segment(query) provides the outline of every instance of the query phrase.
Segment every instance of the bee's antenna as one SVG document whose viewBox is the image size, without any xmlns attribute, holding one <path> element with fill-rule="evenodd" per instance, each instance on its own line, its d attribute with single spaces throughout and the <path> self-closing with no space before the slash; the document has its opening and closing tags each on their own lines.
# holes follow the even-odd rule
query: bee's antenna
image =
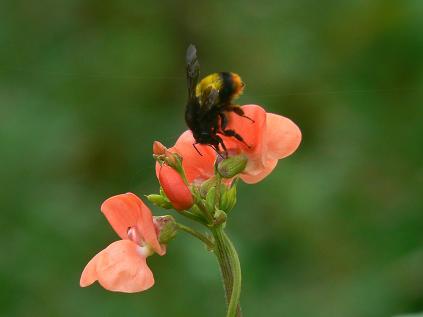
<svg viewBox="0 0 423 317">
<path fill-rule="evenodd" d="M 225 156 L 228 157 L 227 156 L 227 152 L 225 148 L 224 151 L 225 155 L 224 157 L 221 153 L 220 153 L 218 148 L 213 145 L 210 144 L 206 144 L 210 147 L 215 151 L 218 156 L 219 156 L 223 159 L 225 159 Z"/>
<path fill-rule="evenodd" d="M 197 143 L 194 143 L 192 144 L 195 149 L 200 156 L 203 156 L 201 152 L 200 152 L 196 146 Z"/>
<path fill-rule="evenodd" d="M 247 116 L 243 115 L 241 116 L 251 121 L 251 123 L 256 123 L 254 122 L 256 121 L 251 118 Z"/>
</svg>

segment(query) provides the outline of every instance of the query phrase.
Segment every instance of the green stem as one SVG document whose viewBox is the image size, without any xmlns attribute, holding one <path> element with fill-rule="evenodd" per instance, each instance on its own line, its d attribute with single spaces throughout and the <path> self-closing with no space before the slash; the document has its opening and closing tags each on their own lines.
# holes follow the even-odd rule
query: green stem
<svg viewBox="0 0 423 317">
<path fill-rule="evenodd" d="M 210 250 L 212 250 L 214 247 L 214 243 L 208 238 L 203 234 L 190 227 L 177 223 L 177 228 L 188 233 L 205 243 Z"/>
<path fill-rule="evenodd" d="M 219 227 L 212 229 L 215 240 L 215 251 L 219 264 L 224 285 L 226 298 L 228 304 L 226 317 L 241 317 L 241 310 L 239 302 L 241 287 L 241 269 L 239 259 L 236 251 L 232 243 L 220 225 Z"/>
<path fill-rule="evenodd" d="M 205 225 L 207 225 L 207 223 L 202 217 L 191 212 L 186 210 L 182 211 L 179 211 L 180 214 L 188 218 L 197 222 L 199 222 Z"/>
<path fill-rule="evenodd" d="M 204 204 L 201 200 L 200 200 L 196 202 L 197 205 L 203 214 L 206 219 L 208 223 L 208 224 L 212 224 L 214 220 L 213 217 Z"/>
</svg>

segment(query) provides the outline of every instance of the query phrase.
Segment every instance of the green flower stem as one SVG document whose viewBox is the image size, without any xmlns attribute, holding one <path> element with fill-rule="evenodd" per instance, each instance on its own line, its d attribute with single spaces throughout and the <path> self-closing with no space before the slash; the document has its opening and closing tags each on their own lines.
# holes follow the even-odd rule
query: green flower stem
<svg viewBox="0 0 423 317">
<path fill-rule="evenodd" d="M 207 223 L 202 217 L 191 212 L 186 210 L 182 211 L 179 211 L 180 214 L 188 218 L 197 222 L 199 222 L 205 225 L 207 225 Z"/>
<path fill-rule="evenodd" d="M 196 203 L 198 207 L 202 212 L 207 221 L 208 224 L 212 224 L 214 220 L 213 216 L 212 215 L 201 200 L 198 200 Z"/>
<path fill-rule="evenodd" d="M 226 298 L 228 304 L 226 317 L 241 317 L 241 310 L 239 302 L 241 287 L 241 269 L 239 259 L 236 251 L 232 243 L 224 231 L 222 226 L 211 229 L 215 240 L 215 251 L 219 264 L 224 285 Z"/>
<path fill-rule="evenodd" d="M 210 250 L 214 249 L 214 243 L 207 237 L 203 234 L 190 227 L 184 225 L 179 223 L 175 224 L 177 225 L 178 229 L 190 234 L 200 240 L 207 245 L 207 246 Z"/>
</svg>

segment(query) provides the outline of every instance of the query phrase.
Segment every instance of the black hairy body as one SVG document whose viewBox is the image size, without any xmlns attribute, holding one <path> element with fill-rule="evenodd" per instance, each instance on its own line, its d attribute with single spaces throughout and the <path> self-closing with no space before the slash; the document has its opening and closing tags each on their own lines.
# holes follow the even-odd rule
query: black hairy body
<svg viewBox="0 0 423 317">
<path fill-rule="evenodd" d="M 196 149 L 195 144 L 205 144 L 210 146 L 215 149 L 217 153 L 221 153 L 220 148 L 227 156 L 227 149 L 221 137 L 223 135 L 233 137 L 248 146 L 240 135 L 235 131 L 227 128 L 228 121 L 227 116 L 227 112 L 231 111 L 254 122 L 245 115 L 241 107 L 232 103 L 243 91 L 244 84 L 238 74 L 227 72 L 214 73 L 207 76 L 198 82 L 200 70 L 195 47 L 191 44 L 188 48 L 186 57 L 187 67 L 188 97 L 185 114 L 185 120 L 193 135 L 195 142 L 193 145 Z"/>
</svg>

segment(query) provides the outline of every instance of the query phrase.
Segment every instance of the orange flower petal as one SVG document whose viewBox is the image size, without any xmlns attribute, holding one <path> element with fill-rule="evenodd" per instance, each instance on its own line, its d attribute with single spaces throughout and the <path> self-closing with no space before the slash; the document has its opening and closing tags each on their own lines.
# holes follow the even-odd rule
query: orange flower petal
<svg viewBox="0 0 423 317">
<path fill-rule="evenodd" d="M 276 166 L 278 162 L 278 160 L 269 160 L 265 166 L 259 169 L 251 169 L 247 171 L 240 174 L 240 177 L 245 183 L 249 184 L 253 184 L 259 182 L 269 175 L 273 170 Z"/>
<path fill-rule="evenodd" d="M 215 151 L 209 146 L 200 144 L 196 144 L 196 146 L 201 155 L 196 151 L 193 145 L 195 141 L 192 135 L 191 131 L 187 130 L 180 136 L 173 147 L 169 149 L 171 152 L 175 152 L 182 156 L 183 158 L 182 164 L 187 178 L 190 183 L 197 181 L 201 182 L 213 176 L 214 172 L 214 163 L 216 156 Z"/>
<path fill-rule="evenodd" d="M 158 231 L 157 231 L 153 221 L 153 217 L 151 212 L 149 208 L 145 205 L 143 201 L 134 195 L 141 212 L 141 216 L 138 221 L 137 226 L 138 229 L 142 235 L 145 241 L 148 245 L 152 247 L 155 252 L 162 256 L 166 253 L 166 248 L 163 246 L 161 246 L 158 240 Z"/>
<path fill-rule="evenodd" d="M 247 117 L 251 118 L 255 122 L 252 122 L 248 119 L 240 116 L 232 112 L 228 112 L 228 125 L 226 129 L 233 130 L 241 136 L 250 147 L 248 147 L 233 137 L 223 137 L 224 142 L 229 151 L 249 153 L 251 155 L 260 155 L 263 145 L 263 137 L 266 126 L 266 112 L 262 107 L 255 105 L 246 105 L 241 107 Z"/>
<path fill-rule="evenodd" d="M 281 159 L 290 155 L 297 149 L 301 141 L 302 136 L 300 130 L 296 124 L 289 119 L 282 116 L 271 113 L 267 113 L 267 117 L 266 140 L 266 149 L 267 147 L 266 155 L 267 159 Z"/>
<path fill-rule="evenodd" d="M 81 275 L 80 282 L 80 286 L 82 287 L 86 287 L 94 283 L 97 279 L 96 264 L 98 257 L 101 252 L 100 252 L 91 259 L 84 269 Z"/>
<path fill-rule="evenodd" d="M 193 205 L 194 201 L 193 197 L 190 190 L 184 182 L 182 178 L 177 171 L 170 167 L 166 165 L 161 165 L 159 173 L 159 181 L 167 197 L 170 201 L 175 210 L 184 210 L 188 209 Z"/>
<path fill-rule="evenodd" d="M 111 244 L 105 249 L 100 252 L 88 263 L 83 272 L 81 277 L 80 284 L 83 287 L 90 285 L 97 280 L 106 290 L 130 293 L 143 291 L 148 289 L 154 285 L 154 277 L 146 262 L 146 257 L 142 253 L 142 248 L 130 240 L 120 240 Z"/>
<path fill-rule="evenodd" d="M 265 167 L 263 163 L 264 138 L 266 129 L 266 112 L 262 107 L 255 105 L 246 105 L 241 107 L 246 115 L 254 121 L 254 123 L 249 120 L 234 113 L 229 113 L 229 122 L 228 129 L 232 129 L 241 135 L 244 140 L 250 147 L 248 147 L 241 142 L 232 137 L 225 137 L 224 141 L 227 146 L 230 153 L 239 153 L 241 152 L 247 156 L 248 160 L 246 168 L 243 174 L 247 175 L 260 173 Z"/>
<path fill-rule="evenodd" d="M 132 193 L 127 193 L 114 196 L 106 200 L 101 207 L 101 211 L 103 212 L 110 224 L 119 236 L 123 239 L 129 239 L 127 232 L 129 227 L 137 227 L 145 242 L 151 246 L 158 254 L 162 255 L 166 252 L 160 245 L 157 238 L 158 233 L 157 233 L 153 222 L 153 218 L 150 209 L 143 203 L 141 199 Z"/>
<path fill-rule="evenodd" d="M 112 227 L 121 239 L 129 239 L 127 234 L 128 228 L 133 227 L 137 225 L 138 221 L 141 217 L 141 211 L 138 202 L 139 198 L 135 195 L 131 193 L 126 193 L 113 196 L 107 199 L 101 206 L 101 210 L 109 222 Z"/>
<path fill-rule="evenodd" d="M 255 105 L 248 105 L 242 107 L 246 115 L 255 121 L 252 128 L 248 129 L 248 121 L 246 124 L 245 119 L 235 114 L 231 114 L 231 123 L 228 127 L 240 132 L 240 134 L 251 148 L 245 146 L 236 141 L 225 138 L 225 142 L 236 148 L 248 157 L 248 162 L 245 170 L 240 176 L 243 181 L 250 184 L 259 182 L 265 178 L 276 167 L 278 160 L 290 155 L 297 149 L 301 141 L 301 131 L 291 120 L 282 116 L 265 112 L 265 110 L 259 106 Z"/>
</svg>

